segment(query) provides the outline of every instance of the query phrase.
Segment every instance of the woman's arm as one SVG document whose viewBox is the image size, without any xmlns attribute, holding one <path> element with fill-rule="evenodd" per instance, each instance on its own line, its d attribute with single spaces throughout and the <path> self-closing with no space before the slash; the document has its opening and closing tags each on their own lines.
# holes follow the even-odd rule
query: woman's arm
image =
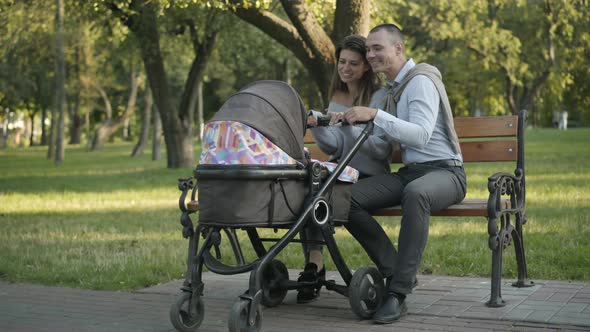
<svg viewBox="0 0 590 332">
<path fill-rule="evenodd" d="M 375 159 L 386 159 L 390 157 L 392 150 L 392 146 L 386 138 L 384 133 L 378 128 L 374 128 L 374 132 L 367 139 L 363 144 L 360 149 L 363 153 Z M 362 134 L 363 128 L 359 126 L 343 126 L 341 128 L 343 135 L 348 135 L 346 136 L 357 138 Z"/>
<path fill-rule="evenodd" d="M 342 133 L 339 128 L 329 127 L 314 127 L 316 128 L 311 128 L 311 132 L 315 140 L 318 147 L 325 153 L 333 156 L 337 158 L 341 155 L 342 151 L 343 141 Z"/>
</svg>

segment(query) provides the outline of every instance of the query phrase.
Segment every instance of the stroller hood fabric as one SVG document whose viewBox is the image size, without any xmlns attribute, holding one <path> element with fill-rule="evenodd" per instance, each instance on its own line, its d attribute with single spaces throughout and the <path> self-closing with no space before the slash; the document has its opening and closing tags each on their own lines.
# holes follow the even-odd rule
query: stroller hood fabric
<svg viewBox="0 0 590 332">
<path fill-rule="evenodd" d="M 306 114 L 304 106 L 297 92 L 289 84 L 279 81 L 265 80 L 252 83 L 230 97 L 210 121 L 235 121 L 243 123 L 257 130 L 292 157 L 303 164 L 307 164 L 304 151 L 304 137 L 306 129 Z"/>
<path fill-rule="evenodd" d="M 308 169 L 309 163 L 304 147 L 307 115 L 299 96 L 293 88 L 286 83 L 278 81 L 257 81 L 247 86 L 229 98 L 207 125 L 207 130 L 203 139 L 203 148 L 200 163 L 194 172 L 197 179 L 199 210 L 199 224 L 239 227 L 255 226 L 268 227 L 293 224 L 303 211 L 306 197 L 313 194 L 310 186 L 311 174 Z M 334 211 L 333 221 L 346 222 L 350 205 L 350 183 L 337 182 L 325 195 Z M 296 171 L 296 176 L 286 176 L 287 171 Z M 239 177 L 231 177 L 232 171 L 239 172 Z"/>
</svg>

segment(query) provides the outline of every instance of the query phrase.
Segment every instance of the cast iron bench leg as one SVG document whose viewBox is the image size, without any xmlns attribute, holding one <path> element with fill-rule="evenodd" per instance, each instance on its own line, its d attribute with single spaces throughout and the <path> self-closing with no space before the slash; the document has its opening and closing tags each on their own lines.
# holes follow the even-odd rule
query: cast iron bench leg
<svg viewBox="0 0 590 332">
<path fill-rule="evenodd" d="M 512 237 L 514 241 L 516 258 L 517 262 L 518 276 L 518 280 L 511 285 L 514 287 L 533 287 L 535 282 L 528 280 L 528 274 L 524 246 L 523 231 L 522 227 L 524 223 L 525 217 L 520 214 L 522 213 L 516 213 L 516 226 L 512 232 Z"/>
</svg>

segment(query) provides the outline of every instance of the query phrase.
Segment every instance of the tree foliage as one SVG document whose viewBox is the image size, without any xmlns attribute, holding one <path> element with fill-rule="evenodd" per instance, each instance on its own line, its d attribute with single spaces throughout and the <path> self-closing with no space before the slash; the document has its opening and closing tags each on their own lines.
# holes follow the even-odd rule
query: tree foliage
<svg viewBox="0 0 590 332">
<path fill-rule="evenodd" d="M 576 42 L 574 36 L 587 34 L 589 11 L 587 1 L 560 1 L 548 0 L 540 1 L 478 0 L 466 2 L 458 0 L 450 1 L 416 1 L 408 2 L 399 0 L 389 2 L 400 9 L 399 19 L 410 36 L 418 36 L 417 45 L 421 44 L 420 37 L 422 33 L 426 33 L 426 44 L 436 51 L 428 56 L 432 58 L 448 57 L 441 64 L 446 71 L 461 71 L 466 67 L 470 76 L 477 81 L 478 90 L 487 89 L 486 84 L 496 87 L 477 96 L 480 101 L 489 100 L 487 107 L 492 114 L 498 112 L 492 108 L 508 108 L 513 114 L 522 109 L 537 111 L 540 99 L 553 100 L 551 107 L 556 108 L 566 89 L 573 86 L 571 71 L 576 70 L 568 65 L 574 61 L 579 66 L 586 66 L 578 61 L 569 47 Z M 505 102 L 498 106 L 497 97 L 501 93 L 496 89 L 501 87 Z M 551 99 L 541 92 L 553 94 Z M 454 63 L 461 58 L 468 61 Z M 463 63 L 460 67 L 452 66 Z"/>
<path fill-rule="evenodd" d="M 148 84 L 153 90 L 153 101 L 163 127 L 169 167 L 193 166 L 193 127 L 202 125 L 199 113 L 208 119 L 232 93 L 254 80 L 273 79 L 288 81 L 296 88 L 309 108 L 322 108 L 326 102 L 328 85 L 334 66 L 334 49 L 343 36 L 353 33 L 366 34 L 371 26 L 384 22 L 394 22 L 403 29 L 408 55 L 419 62 L 430 62 L 441 70 L 456 115 L 472 115 L 477 111 L 489 115 L 513 113 L 522 108 L 529 109 L 533 125 L 549 125 L 553 111 L 567 109 L 574 124 L 590 124 L 590 46 L 589 0 L 560 1 L 556 0 L 389 0 L 373 1 L 351 0 L 249 0 L 94 0 L 90 1 L 66 1 L 64 28 L 65 87 L 70 137 L 70 143 L 80 142 L 81 128 L 86 125 L 86 141 L 107 117 L 103 94 L 107 95 L 112 107 L 113 120 L 124 114 L 131 90 L 130 74 L 135 65 L 138 75 L 138 108 L 143 109 Z M 55 107 L 55 55 L 54 0 L 22 1 L 0 0 L 0 122 L 6 121 L 8 112 L 18 112 L 34 124 L 45 123 L 47 112 Z M 132 129 L 138 134 L 142 118 L 130 117 Z"/>
</svg>

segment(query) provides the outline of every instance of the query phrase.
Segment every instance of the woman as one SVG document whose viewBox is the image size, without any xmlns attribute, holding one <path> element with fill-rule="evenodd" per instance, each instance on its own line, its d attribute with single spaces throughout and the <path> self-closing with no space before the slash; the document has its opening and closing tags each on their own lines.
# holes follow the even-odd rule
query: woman
<svg viewBox="0 0 590 332">
<path fill-rule="evenodd" d="M 345 111 L 353 106 L 378 106 L 385 93 L 385 89 L 379 89 L 378 79 L 372 70 L 366 59 L 365 38 L 359 35 L 352 35 L 345 38 L 336 51 L 337 66 L 333 76 L 329 92 L 329 103 L 327 116 Z M 362 126 L 316 127 L 318 116 L 324 116 L 320 113 L 313 110 L 308 118 L 308 124 L 319 148 L 325 153 L 331 155 L 331 159 L 336 161 L 349 152 L 363 128 Z M 360 171 L 360 178 L 364 177 L 387 173 L 390 171 L 389 158 L 391 151 L 390 143 L 379 137 L 380 132 L 375 132 L 364 144 L 348 165 Z"/>
<path fill-rule="evenodd" d="M 369 106 L 376 107 L 384 96 L 385 90 L 379 88 L 379 80 L 372 70 L 366 58 L 365 37 L 358 35 L 352 35 L 345 38 L 336 51 L 337 62 L 329 91 L 329 103 L 327 116 L 345 111 L 353 106 Z M 351 150 L 358 137 L 363 130 L 363 126 L 345 126 L 317 127 L 317 116 L 324 116 L 321 112 L 311 111 L 307 122 L 319 148 L 325 153 L 331 155 L 331 160 L 337 161 Z M 373 134 L 369 137 L 348 165 L 358 170 L 361 178 L 390 172 L 389 159 L 391 152 L 391 145 L 379 136 L 383 134 L 376 126 Z M 325 278 L 325 270 L 322 257 L 321 245 L 305 244 L 304 248 L 308 262 L 298 281 L 315 281 L 319 278 Z M 303 288 L 298 291 L 297 300 L 300 304 L 315 300 L 319 294 L 319 289 L 309 288 Z M 319 229 L 312 227 L 308 227 L 301 235 L 305 239 L 318 241 L 322 240 Z"/>
</svg>

